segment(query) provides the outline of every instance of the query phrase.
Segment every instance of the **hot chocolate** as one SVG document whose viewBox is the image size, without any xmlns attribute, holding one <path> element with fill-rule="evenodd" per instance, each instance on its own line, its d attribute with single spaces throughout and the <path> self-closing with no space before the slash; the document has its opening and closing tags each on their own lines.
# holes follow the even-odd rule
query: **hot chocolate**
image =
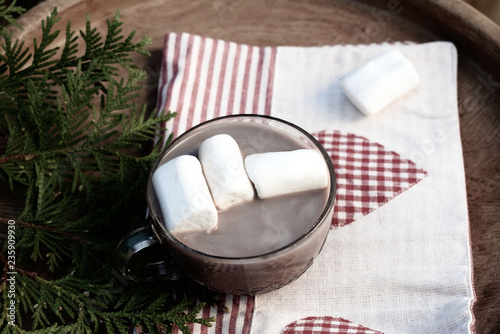
<svg viewBox="0 0 500 334">
<path fill-rule="evenodd" d="M 336 187 L 333 166 L 327 154 L 318 142 L 305 131 L 287 122 L 270 117 L 251 115 L 240 115 L 219 118 L 205 123 L 190 130 L 175 140 L 165 151 L 155 165 L 153 172 L 167 162 L 182 155 L 197 155 L 198 148 L 206 139 L 219 134 L 228 134 L 236 140 L 244 158 L 250 154 L 268 152 L 291 151 L 301 149 L 314 149 L 322 155 L 327 166 L 329 178 L 327 188 L 263 199 L 256 195 L 253 200 L 244 202 L 218 212 L 218 228 L 209 233 L 205 231 L 172 233 L 166 229 L 163 216 L 151 182 L 148 186 L 148 203 L 153 221 L 152 227 L 158 239 L 171 249 L 186 273 L 199 282 L 215 290 L 236 294 L 259 294 L 274 290 L 296 279 L 310 266 L 322 247 L 327 236 L 331 220 Z"/>
<path fill-rule="evenodd" d="M 247 257 L 260 255 L 274 251 L 287 245 L 307 233 L 318 219 L 324 209 L 328 196 L 329 188 L 281 196 L 262 200 L 257 197 L 250 202 L 240 204 L 218 213 L 219 221 L 217 229 L 209 232 L 203 231 L 191 231 L 179 233 L 173 233 L 175 237 L 187 246 L 204 253 L 216 256 L 231 257 Z M 197 149 L 203 140 L 217 134 L 222 133 L 228 134 L 236 140 L 242 152 L 243 157 L 255 153 L 282 151 L 310 148 L 307 144 L 279 129 L 263 128 L 260 124 L 249 122 L 240 122 L 229 127 L 225 126 L 215 126 L 205 132 L 198 139 L 183 142 L 175 148 L 175 153 L 169 157 L 173 158 L 178 154 L 191 154 L 197 157 Z"/>
</svg>

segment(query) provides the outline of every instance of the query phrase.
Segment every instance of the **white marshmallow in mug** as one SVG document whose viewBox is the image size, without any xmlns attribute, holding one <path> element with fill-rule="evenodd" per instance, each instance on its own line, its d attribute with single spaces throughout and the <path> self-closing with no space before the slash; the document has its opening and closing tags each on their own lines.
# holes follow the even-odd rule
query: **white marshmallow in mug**
<svg viewBox="0 0 500 334">
<path fill-rule="evenodd" d="M 256 189 L 258 195 L 261 199 L 307 191 L 322 189 L 328 186 L 329 178 L 329 172 L 326 163 L 322 154 L 312 149 L 300 149 L 292 151 L 286 151 L 259 153 L 248 155 L 245 159 L 245 166 L 249 177 Z"/>
<path fill-rule="evenodd" d="M 246 173 L 241 152 L 237 142 L 229 134 L 219 134 L 206 139 L 200 146 L 198 150 L 198 156 L 202 165 L 203 171 L 216 206 L 219 210 L 224 210 L 241 203 L 254 199 L 254 189 Z"/>
<path fill-rule="evenodd" d="M 217 210 L 214 204 L 199 161 L 196 157 L 189 155 L 182 155 L 171 160 L 158 168 L 154 173 L 152 177 L 152 181 L 157 199 L 159 203 L 167 229 L 172 233 L 190 231 L 209 231 L 215 229 L 218 223 L 218 215 Z"/>
<path fill-rule="evenodd" d="M 399 98 L 417 87 L 420 82 L 420 77 L 411 62 L 398 51 L 390 51 L 379 56 L 371 60 L 347 74 L 341 81 L 341 85 L 343 90 L 351 102 L 363 113 L 367 115 L 372 115 L 378 112 Z"/>
</svg>

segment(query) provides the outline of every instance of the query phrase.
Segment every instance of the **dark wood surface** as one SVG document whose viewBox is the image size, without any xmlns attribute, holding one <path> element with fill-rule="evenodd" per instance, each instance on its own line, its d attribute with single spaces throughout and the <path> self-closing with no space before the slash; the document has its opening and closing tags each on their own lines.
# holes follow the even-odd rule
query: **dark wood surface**
<svg viewBox="0 0 500 334">
<path fill-rule="evenodd" d="M 162 0 L 125 1 L 71 0 L 46 0 L 23 15 L 19 21 L 26 28 L 17 35 L 27 41 L 40 34 L 39 23 L 56 5 L 62 17 L 60 29 L 64 30 L 65 21 L 71 20 L 73 29 L 84 28 L 85 13 L 89 13 L 94 24 L 100 29 L 105 29 L 105 19 L 113 16 L 117 8 L 121 11 L 125 33 L 136 30 L 139 37 L 146 35 L 152 38 L 151 57 L 138 57 L 137 61 L 149 73 L 143 96 L 150 108 L 154 108 L 163 36 L 170 31 L 181 31 L 255 45 L 297 45 L 306 46 L 330 44 L 352 44 L 403 41 L 423 42 L 445 40 L 454 42 L 459 52 L 458 91 L 461 132 L 465 163 L 474 270 L 474 285 L 477 298 L 474 308 L 477 333 L 500 333 L 500 78 L 500 28 L 461 0 L 316 0 L 304 1 L 270 0 L 247 1 L 239 0 L 190 1 Z M 15 203 L 8 197 L 0 196 L 0 211 L 16 213 Z"/>
</svg>

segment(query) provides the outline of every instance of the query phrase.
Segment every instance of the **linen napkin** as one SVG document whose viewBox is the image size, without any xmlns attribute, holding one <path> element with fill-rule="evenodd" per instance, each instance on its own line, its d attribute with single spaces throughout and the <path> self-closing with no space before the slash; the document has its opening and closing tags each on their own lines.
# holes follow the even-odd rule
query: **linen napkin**
<svg viewBox="0 0 500 334">
<path fill-rule="evenodd" d="M 163 128 L 177 136 L 198 123 L 222 115 L 248 113 L 272 115 L 295 123 L 313 134 L 329 152 L 337 172 L 338 188 L 332 227 L 323 250 L 306 273 L 294 282 L 276 291 L 255 297 L 220 294 L 230 311 L 206 306 L 201 316 L 214 316 L 217 322 L 210 328 L 192 325 L 193 333 L 466 333 L 474 332 L 472 269 L 464 170 L 458 118 L 456 80 L 457 57 L 455 47 L 446 41 L 421 44 L 405 43 L 308 47 L 257 47 L 183 33 L 169 33 L 165 37 L 157 105 L 159 111 L 174 111 L 179 114 Z M 339 80 L 352 70 L 374 57 L 390 50 L 398 50 L 414 65 L 422 80 L 419 86 L 375 115 L 365 116 L 350 103 L 340 87 Z"/>
</svg>

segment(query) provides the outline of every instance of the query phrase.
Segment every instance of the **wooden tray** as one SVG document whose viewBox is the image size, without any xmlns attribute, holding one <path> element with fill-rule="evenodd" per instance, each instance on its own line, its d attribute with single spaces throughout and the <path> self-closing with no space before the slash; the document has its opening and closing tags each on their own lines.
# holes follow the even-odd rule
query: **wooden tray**
<svg viewBox="0 0 500 334">
<path fill-rule="evenodd" d="M 117 9 L 121 11 L 125 34 L 135 29 L 139 37 L 146 35 L 154 40 L 149 48 L 152 54 L 151 58 L 141 57 L 136 59 L 149 73 L 144 97 L 151 109 L 155 106 L 161 50 L 165 33 L 169 31 L 182 31 L 254 45 L 296 45 L 353 44 L 392 41 L 404 41 L 425 42 L 437 40 L 446 40 L 454 42 L 459 52 L 458 91 L 461 128 L 468 195 L 474 268 L 474 283 L 477 299 L 474 309 L 477 333 L 500 333 L 500 102 L 500 28 L 464 2 L 456 0 L 351 0 L 317 0 L 303 1 L 269 0 L 250 1 L 236 0 L 191 1 L 169 0 L 117 1 L 47 0 L 23 15 L 19 21 L 26 29 L 18 36 L 27 41 L 40 35 L 39 23 L 57 5 L 62 19 L 60 29 L 64 31 L 66 21 L 71 19 L 73 30 L 84 29 L 85 14 L 89 13 L 94 24 L 100 29 L 105 29 L 105 20 L 112 17 Z M 0 207 L 10 207 L 4 202 Z"/>
</svg>

